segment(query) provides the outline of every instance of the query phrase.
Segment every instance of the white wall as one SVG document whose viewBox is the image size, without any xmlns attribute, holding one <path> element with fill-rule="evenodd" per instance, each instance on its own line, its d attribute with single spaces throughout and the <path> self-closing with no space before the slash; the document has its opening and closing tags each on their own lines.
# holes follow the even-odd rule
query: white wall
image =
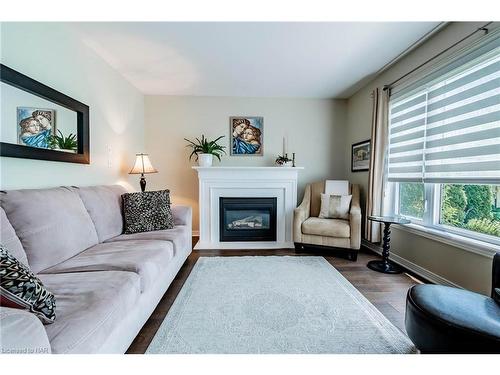
<svg viewBox="0 0 500 375">
<path fill-rule="evenodd" d="M 67 25 L 52 23 L 0 23 L 1 34 L 0 57 L 2 63 L 69 96 L 90 106 L 90 155 L 91 161 L 90 165 L 1 157 L 0 162 L 0 189 L 9 189 L 47 187 L 61 185 L 89 185 L 133 182 L 133 188 L 138 188 L 136 176 L 128 176 L 127 172 L 131 168 L 135 153 L 143 151 L 144 139 L 144 96 L 121 76 L 91 51 Z M 1 129 L 16 125 L 2 121 Z"/>
<path fill-rule="evenodd" d="M 491 259 L 465 250 L 400 230 L 394 228 L 391 238 L 391 251 L 407 260 L 465 288 L 489 294 L 491 286 Z M 361 89 L 348 100 L 346 139 L 344 150 L 344 157 L 349 160 L 351 152 L 351 144 L 371 138 L 372 97 L 371 93 L 376 87 L 380 87 L 391 82 L 451 45 L 484 24 L 484 22 L 468 23 L 452 23 L 440 32 Z M 362 198 L 364 206 L 368 181 L 368 172 L 359 172 L 351 173 L 349 161 L 344 167 L 349 180 L 362 186 Z"/>
<path fill-rule="evenodd" d="M 299 199 L 301 199 L 305 185 L 310 182 L 327 178 L 340 179 L 345 177 L 343 149 L 344 145 L 346 104 L 344 100 L 287 99 L 269 98 L 190 97 L 162 96 L 145 96 L 145 135 L 146 149 L 150 154 L 153 165 L 159 170 L 158 174 L 147 176 L 149 186 L 155 189 L 170 188 L 174 203 L 187 204 L 193 206 L 193 229 L 198 230 L 198 183 L 196 173 L 190 167 L 196 163 L 188 161 L 189 151 L 183 138 L 192 139 L 204 135 L 213 139 L 221 134 L 226 136 L 222 141 L 225 146 L 229 148 L 229 116 L 264 116 L 264 156 L 228 156 L 224 156 L 220 165 L 263 166 L 273 166 L 276 156 L 282 153 L 282 137 L 287 136 L 289 153 L 296 152 L 296 165 L 306 167 L 299 174 Z"/>
</svg>

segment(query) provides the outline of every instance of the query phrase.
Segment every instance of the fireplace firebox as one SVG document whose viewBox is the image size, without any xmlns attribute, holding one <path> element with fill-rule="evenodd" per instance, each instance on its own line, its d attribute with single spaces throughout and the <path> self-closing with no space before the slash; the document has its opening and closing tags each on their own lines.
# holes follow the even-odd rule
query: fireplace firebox
<svg viewBox="0 0 500 375">
<path fill-rule="evenodd" d="M 219 204 L 220 230 L 220 241 L 225 242 L 248 241 L 276 241 L 276 210 L 277 198 L 260 198 L 248 197 L 250 198 L 219 197 Z"/>
</svg>

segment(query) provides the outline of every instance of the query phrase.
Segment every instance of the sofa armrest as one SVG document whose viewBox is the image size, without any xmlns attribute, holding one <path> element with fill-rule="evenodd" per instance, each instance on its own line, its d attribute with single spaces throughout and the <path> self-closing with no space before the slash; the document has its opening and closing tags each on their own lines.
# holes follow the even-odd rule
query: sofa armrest
<svg viewBox="0 0 500 375">
<path fill-rule="evenodd" d="M 349 216 L 350 226 L 350 245 L 351 249 L 359 249 L 361 242 L 361 215 L 360 198 L 359 185 L 353 184 L 351 188 L 351 196 L 352 194 L 351 207 Z"/>
<path fill-rule="evenodd" d="M 177 225 L 185 225 L 192 226 L 192 208 L 188 206 L 174 205 L 171 206 L 172 213 L 174 217 L 174 224 Z"/>
<path fill-rule="evenodd" d="M 24 310 L 5 307 L 0 307 L 0 353 L 5 354 L 51 354 L 51 349 L 48 337 L 45 328 L 39 319 L 33 314 Z"/>
<path fill-rule="evenodd" d="M 302 243 L 302 233 L 301 228 L 302 224 L 310 215 L 310 209 L 311 189 L 310 185 L 307 185 L 304 193 L 304 197 L 301 203 L 298 207 L 294 209 L 293 233 L 294 243 Z"/>
</svg>

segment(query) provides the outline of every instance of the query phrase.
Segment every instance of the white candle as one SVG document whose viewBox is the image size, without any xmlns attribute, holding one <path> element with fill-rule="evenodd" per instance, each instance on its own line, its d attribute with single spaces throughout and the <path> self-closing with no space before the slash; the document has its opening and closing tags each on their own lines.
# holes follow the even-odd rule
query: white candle
<svg viewBox="0 0 500 375">
<path fill-rule="evenodd" d="M 284 157 L 286 150 L 286 144 L 285 137 L 283 137 L 283 145 L 282 154 Z"/>
</svg>

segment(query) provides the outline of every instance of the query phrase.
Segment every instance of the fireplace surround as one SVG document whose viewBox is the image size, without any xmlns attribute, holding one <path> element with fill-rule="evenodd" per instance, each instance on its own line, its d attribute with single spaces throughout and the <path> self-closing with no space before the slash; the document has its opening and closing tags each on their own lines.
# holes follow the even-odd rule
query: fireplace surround
<svg viewBox="0 0 500 375">
<path fill-rule="evenodd" d="M 196 166 L 192 168 L 198 173 L 199 187 L 199 242 L 195 245 L 194 250 L 213 249 L 261 249 L 294 248 L 292 231 L 293 219 L 293 211 L 297 204 L 297 188 L 298 174 L 303 168 L 297 167 L 202 167 Z M 221 233 L 220 198 L 275 198 L 276 204 L 276 226 L 274 239 L 261 239 L 257 240 L 240 238 L 236 240 L 232 239 L 228 242 Z M 242 222 L 237 225 L 247 225 Z M 247 215 L 244 219 L 253 215 Z"/>
</svg>

